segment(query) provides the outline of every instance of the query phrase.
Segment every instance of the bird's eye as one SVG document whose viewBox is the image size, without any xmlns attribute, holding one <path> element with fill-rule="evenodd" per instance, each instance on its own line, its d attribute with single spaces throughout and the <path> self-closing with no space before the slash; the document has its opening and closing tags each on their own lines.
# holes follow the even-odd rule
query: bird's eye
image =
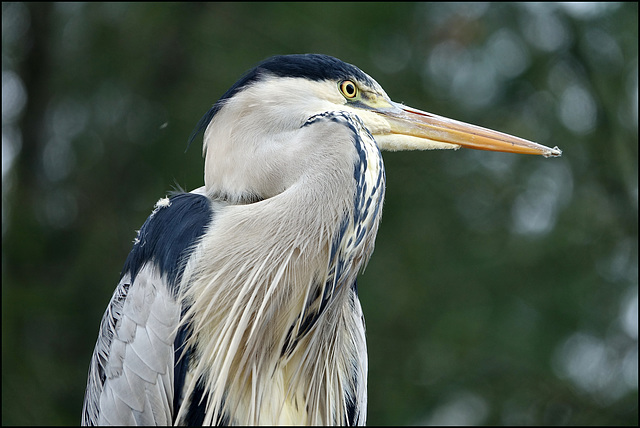
<svg viewBox="0 0 640 428">
<path fill-rule="evenodd" d="M 343 95 L 347 98 L 351 99 L 357 96 L 358 91 L 356 86 L 355 83 L 349 80 L 344 80 L 340 85 L 340 89 Z"/>
</svg>

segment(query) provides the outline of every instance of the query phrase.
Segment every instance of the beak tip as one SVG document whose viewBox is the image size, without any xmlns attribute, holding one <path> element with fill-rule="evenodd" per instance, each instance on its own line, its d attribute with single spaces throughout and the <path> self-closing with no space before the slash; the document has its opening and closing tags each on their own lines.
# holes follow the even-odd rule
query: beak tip
<svg viewBox="0 0 640 428">
<path fill-rule="evenodd" d="M 555 147 L 544 152 L 543 155 L 545 158 L 554 157 L 560 157 L 562 154 L 562 150 L 555 146 Z"/>
</svg>

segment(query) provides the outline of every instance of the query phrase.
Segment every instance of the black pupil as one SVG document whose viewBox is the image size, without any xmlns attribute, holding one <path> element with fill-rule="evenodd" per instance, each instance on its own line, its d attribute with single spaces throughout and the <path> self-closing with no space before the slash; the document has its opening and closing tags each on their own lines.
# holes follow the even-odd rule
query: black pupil
<svg viewBox="0 0 640 428">
<path fill-rule="evenodd" d="M 349 83 L 348 82 L 345 86 L 345 90 L 348 96 L 349 94 L 350 96 L 355 94 L 355 88 L 353 84 Z"/>
</svg>

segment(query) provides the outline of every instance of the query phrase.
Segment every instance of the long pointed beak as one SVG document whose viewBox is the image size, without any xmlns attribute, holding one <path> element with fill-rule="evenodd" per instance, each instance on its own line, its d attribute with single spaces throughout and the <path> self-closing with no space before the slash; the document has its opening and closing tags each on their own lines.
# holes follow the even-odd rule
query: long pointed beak
<svg viewBox="0 0 640 428">
<path fill-rule="evenodd" d="M 562 152 L 558 147 L 551 148 L 521 138 L 425 112 L 400 104 L 391 102 L 391 107 L 374 109 L 376 113 L 383 116 L 390 126 L 384 133 L 374 136 L 382 149 L 395 151 L 400 150 L 419 150 L 462 147 L 483 150 L 540 155 L 547 157 L 561 156 Z"/>
</svg>

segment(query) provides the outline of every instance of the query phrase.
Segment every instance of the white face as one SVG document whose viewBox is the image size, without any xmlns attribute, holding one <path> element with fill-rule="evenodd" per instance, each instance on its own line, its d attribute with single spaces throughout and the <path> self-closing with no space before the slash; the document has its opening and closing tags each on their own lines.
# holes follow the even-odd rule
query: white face
<svg viewBox="0 0 640 428">
<path fill-rule="evenodd" d="M 311 166 L 307 163 L 326 158 L 327 143 L 331 145 L 337 156 L 343 156 L 351 162 L 352 144 L 345 139 L 345 147 L 341 147 L 337 136 L 313 134 L 303 126 L 311 116 L 329 111 L 344 111 L 369 118 L 368 122 L 389 127 L 377 114 L 350 106 L 347 99 L 340 90 L 339 82 L 325 81 L 315 81 L 299 78 L 266 77 L 237 93 L 226 101 L 222 108 L 216 114 L 205 132 L 204 144 L 205 162 L 205 184 L 209 195 L 220 194 L 225 198 L 236 201 L 244 199 L 264 199 L 279 193 L 298 179 Z M 381 88 L 377 88 L 376 95 L 381 98 L 387 98 Z"/>
</svg>

